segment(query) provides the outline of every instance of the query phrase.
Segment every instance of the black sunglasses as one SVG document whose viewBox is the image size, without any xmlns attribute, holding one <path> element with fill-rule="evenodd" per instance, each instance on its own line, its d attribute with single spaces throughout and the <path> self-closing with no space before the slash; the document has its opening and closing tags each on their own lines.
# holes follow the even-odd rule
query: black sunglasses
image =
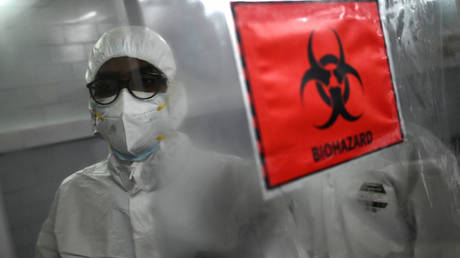
<svg viewBox="0 0 460 258">
<path fill-rule="evenodd" d="M 87 87 L 93 100 L 100 105 L 107 105 L 113 103 L 117 98 L 122 88 L 127 88 L 131 95 L 139 99 L 150 99 L 160 92 L 166 92 L 167 88 L 167 79 L 165 75 L 161 73 L 146 73 L 140 75 L 131 77 L 129 80 L 101 79 L 97 79 L 87 85 Z"/>
</svg>

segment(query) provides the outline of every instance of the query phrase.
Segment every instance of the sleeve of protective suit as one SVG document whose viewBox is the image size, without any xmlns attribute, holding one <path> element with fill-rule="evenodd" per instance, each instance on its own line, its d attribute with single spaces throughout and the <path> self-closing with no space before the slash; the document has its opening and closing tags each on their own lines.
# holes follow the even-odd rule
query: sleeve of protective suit
<svg viewBox="0 0 460 258">
<path fill-rule="evenodd" d="M 57 244 L 56 237 L 54 232 L 54 228 L 56 212 L 57 202 L 58 202 L 59 190 L 57 192 L 48 216 L 43 224 L 37 240 L 35 252 L 35 258 L 59 258 L 60 256 L 57 250 Z"/>
<path fill-rule="evenodd" d="M 234 183 L 237 188 L 237 192 L 235 196 L 235 209 L 238 209 L 237 213 L 239 220 L 248 222 L 252 216 L 256 216 L 263 202 L 260 188 L 258 184 L 258 181 L 256 168 L 253 163 L 248 160 L 244 160 L 239 158 L 235 158 L 232 163 L 230 171 L 235 172 L 235 178 Z"/>
<path fill-rule="evenodd" d="M 233 205 L 230 212 L 231 213 L 236 226 L 237 242 L 230 255 L 226 256 L 233 257 L 237 256 L 242 257 L 257 257 L 253 255 L 255 251 L 251 242 L 251 234 L 248 234 L 251 226 L 250 224 L 253 223 L 261 209 L 262 202 L 261 193 L 257 183 L 257 176 L 254 165 L 249 160 L 233 157 L 231 161 L 227 164 L 226 173 L 232 173 L 233 197 Z"/>
<path fill-rule="evenodd" d="M 293 224 L 289 215 L 289 209 L 285 208 L 290 205 L 291 201 L 288 197 L 269 201 L 263 198 L 257 170 L 255 163 L 250 160 L 234 159 L 229 168 L 229 173 L 233 173 L 234 197 L 233 214 L 237 222 L 238 238 L 238 244 L 224 257 L 259 258 L 298 257 L 304 256 L 297 256 L 297 250 L 295 247 L 295 237 L 290 234 L 286 234 L 288 231 L 292 233 L 296 230 L 291 227 Z M 289 221 L 280 222 L 285 219 Z"/>
<path fill-rule="evenodd" d="M 458 198 L 460 198 L 460 190 L 459 170 L 455 156 L 437 139 L 431 134 L 423 131 L 418 137 L 417 145 L 412 151 L 409 172 L 415 180 L 409 180 L 412 184 L 409 188 L 411 192 L 408 196 L 408 211 L 410 223 L 414 229 L 415 236 L 414 243 L 414 257 L 420 258 L 437 257 L 457 257 L 460 253 L 460 207 Z"/>
</svg>

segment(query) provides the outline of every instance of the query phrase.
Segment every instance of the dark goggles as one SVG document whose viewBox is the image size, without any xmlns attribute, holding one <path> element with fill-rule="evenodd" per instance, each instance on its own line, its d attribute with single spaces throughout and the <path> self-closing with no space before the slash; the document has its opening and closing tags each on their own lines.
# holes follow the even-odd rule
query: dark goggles
<svg viewBox="0 0 460 258">
<path fill-rule="evenodd" d="M 98 79 L 86 85 L 93 100 L 97 103 L 103 105 L 107 105 L 113 103 L 119 95 L 122 88 L 127 88 L 131 95 L 139 99 L 150 99 L 160 92 L 166 92 L 167 88 L 167 79 L 165 75 L 160 73 L 148 73 L 134 76 L 128 80 L 102 79 Z"/>
</svg>

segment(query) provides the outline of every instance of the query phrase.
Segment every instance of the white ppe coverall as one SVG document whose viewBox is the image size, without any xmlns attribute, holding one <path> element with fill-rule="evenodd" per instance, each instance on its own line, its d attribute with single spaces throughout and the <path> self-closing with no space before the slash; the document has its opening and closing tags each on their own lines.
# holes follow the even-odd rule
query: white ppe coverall
<svg viewBox="0 0 460 258">
<path fill-rule="evenodd" d="M 90 106 L 96 129 L 113 147 L 107 159 L 73 174 L 64 180 L 58 189 L 48 217 L 44 223 L 37 242 L 36 257 L 41 258 L 101 257 L 120 258 L 183 257 L 216 257 L 229 256 L 237 245 L 239 225 L 243 223 L 252 204 L 247 190 L 242 190 L 247 183 L 248 176 L 240 177 L 247 165 L 236 157 L 203 151 L 193 147 L 187 137 L 175 130 L 184 116 L 186 107 L 183 91 L 174 84 L 175 63 L 170 48 L 160 36 L 147 28 L 131 26 L 116 28 L 104 34 L 96 43 L 90 57 L 86 78 L 89 83 L 94 80 L 98 70 L 105 62 L 116 57 L 129 57 L 144 60 L 161 70 L 168 77 L 167 108 L 161 111 L 158 105 L 162 99 L 154 97 L 152 101 L 134 100 L 123 88 L 115 103 L 102 107 L 91 101 Z M 113 148 L 131 155 L 137 155 L 156 145 L 156 150 L 144 160 L 124 160 L 114 153 Z M 157 114 L 166 110 L 168 119 Z M 157 116 L 155 121 L 149 116 Z M 151 135 L 152 130 L 159 135 Z"/>
<path fill-rule="evenodd" d="M 387 148 L 311 176 L 296 186 L 296 189 L 284 189 L 279 199 L 274 201 L 272 219 L 264 223 L 259 223 L 256 230 L 265 232 L 264 249 L 270 254 L 265 257 L 349 258 L 427 258 L 442 257 L 451 258 L 460 257 L 460 177 L 456 158 L 435 136 L 417 125 L 408 124 L 405 142 Z"/>
</svg>

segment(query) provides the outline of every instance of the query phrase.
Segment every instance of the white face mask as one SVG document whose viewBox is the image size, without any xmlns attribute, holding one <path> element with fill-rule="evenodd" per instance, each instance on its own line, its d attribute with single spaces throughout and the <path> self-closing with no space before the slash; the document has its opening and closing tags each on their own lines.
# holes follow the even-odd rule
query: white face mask
<svg viewBox="0 0 460 258">
<path fill-rule="evenodd" d="M 137 99 L 130 94 L 126 89 L 122 89 L 117 99 L 114 103 L 107 105 L 99 105 L 91 102 L 92 110 L 96 116 L 96 129 L 111 146 L 113 151 L 119 158 L 131 160 L 141 160 L 145 158 L 156 149 L 160 140 L 164 138 L 165 133 L 171 129 L 168 117 L 168 112 L 166 107 L 167 93 L 160 93 L 150 99 L 144 100 Z"/>
</svg>

